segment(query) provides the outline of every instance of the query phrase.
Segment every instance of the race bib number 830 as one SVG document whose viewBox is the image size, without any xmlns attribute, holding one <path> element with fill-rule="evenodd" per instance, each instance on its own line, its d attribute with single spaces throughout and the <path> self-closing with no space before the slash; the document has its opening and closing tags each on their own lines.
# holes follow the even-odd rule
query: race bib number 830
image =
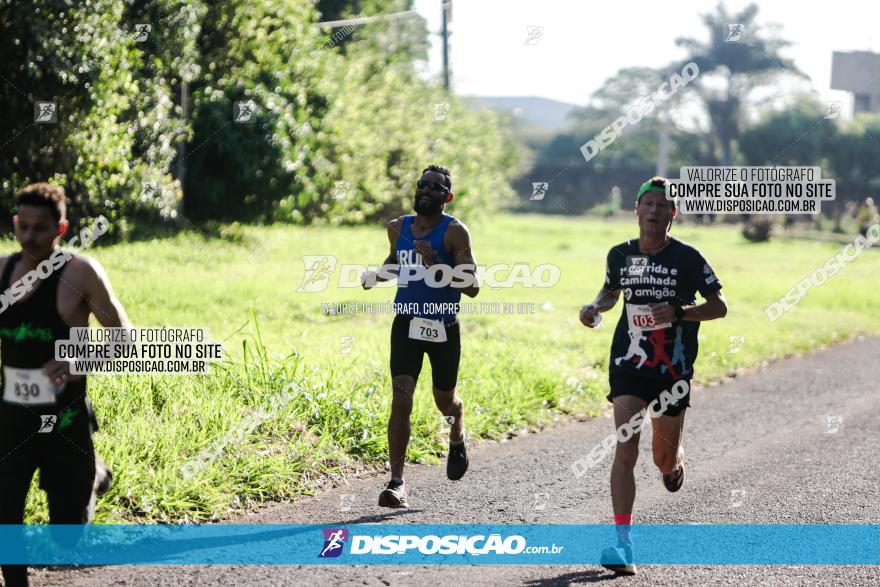
<svg viewBox="0 0 880 587">
<path fill-rule="evenodd" d="M 3 370 L 5 382 L 3 400 L 7 402 L 22 405 L 55 404 L 57 388 L 51 381 L 48 376 L 39 369 L 21 369 L 5 366 Z"/>
</svg>

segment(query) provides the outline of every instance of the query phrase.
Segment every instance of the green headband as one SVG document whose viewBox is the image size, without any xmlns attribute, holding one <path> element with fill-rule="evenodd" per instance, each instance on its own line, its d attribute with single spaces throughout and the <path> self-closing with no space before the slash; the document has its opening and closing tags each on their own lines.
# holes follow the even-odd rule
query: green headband
<svg viewBox="0 0 880 587">
<path fill-rule="evenodd" d="M 652 180 L 647 180 L 649 181 L 644 182 L 640 188 L 637 195 L 636 204 L 638 205 L 643 195 L 648 192 L 655 192 L 659 193 L 666 194 L 666 190 L 664 187 L 660 187 L 652 185 Z M 673 198 L 670 201 L 674 209 L 676 206 L 675 198 Z"/>
</svg>

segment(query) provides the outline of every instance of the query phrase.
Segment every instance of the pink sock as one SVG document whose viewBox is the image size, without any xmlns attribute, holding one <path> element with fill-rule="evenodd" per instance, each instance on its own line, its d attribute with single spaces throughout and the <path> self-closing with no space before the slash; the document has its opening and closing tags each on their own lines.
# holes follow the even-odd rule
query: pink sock
<svg viewBox="0 0 880 587">
<path fill-rule="evenodd" d="M 615 514 L 614 519 L 617 531 L 619 541 L 630 543 L 630 531 L 632 520 L 632 514 Z"/>
</svg>

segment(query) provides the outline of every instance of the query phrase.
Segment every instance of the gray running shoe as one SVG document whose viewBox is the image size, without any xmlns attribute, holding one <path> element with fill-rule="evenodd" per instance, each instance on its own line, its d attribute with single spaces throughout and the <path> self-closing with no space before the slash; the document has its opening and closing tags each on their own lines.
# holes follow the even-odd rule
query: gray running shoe
<svg viewBox="0 0 880 587">
<path fill-rule="evenodd" d="M 379 507 L 398 508 L 406 508 L 408 507 L 404 483 L 392 480 L 387 485 L 380 495 L 378 503 Z"/>
</svg>

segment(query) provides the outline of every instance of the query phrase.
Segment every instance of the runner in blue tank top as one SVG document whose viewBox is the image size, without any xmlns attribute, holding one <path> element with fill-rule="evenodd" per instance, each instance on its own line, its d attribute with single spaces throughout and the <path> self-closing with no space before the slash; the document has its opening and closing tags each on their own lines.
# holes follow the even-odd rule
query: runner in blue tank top
<svg viewBox="0 0 880 587">
<path fill-rule="evenodd" d="M 413 222 L 418 216 L 410 215 L 404 217 L 395 251 L 396 258 L 395 263 L 402 268 L 422 266 L 429 267 L 435 264 L 455 267 L 454 254 L 445 249 L 444 241 L 449 228 L 456 219 L 450 215 L 442 214 L 439 224 L 432 228 L 428 234 L 418 239 L 412 234 Z M 407 280 L 406 287 L 399 286 L 394 300 L 403 310 L 400 314 L 436 320 L 441 319 L 448 323 L 455 321 L 457 314 L 454 309 L 460 300 L 461 290 L 450 285 L 442 287 L 430 287 L 428 278 Z M 436 257 L 436 261 L 424 263 L 416 248 L 416 240 L 422 248 L 430 250 Z M 436 272 L 434 282 L 439 282 L 440 274 Z"/>
<path fill-rule="evenodd" d="M 453 200 L 451 174 L 443 166 L 431 165 L 424 170 L 416 188 L 414 206 L 416 214 L 392 220 L 387 226 L 390 250 L 384 266 L 397 266 L 398 289 L 395 301 L 400 309 L 392 325 L 390 363 L 393 393 L 391 414 L 388 427 L 391 480 L 379 496 L 379 506 L 397 508 L 408 507 L 403 477 L 406 450 L 409 440 L 413 395 L 426 353 L 431 361 L 434 402 L 451 424 L 447 475 L 450 480 L 460 480 L 468 469 L 462 400 L 455 394 L 461 349 L 457 306 L 462 293 L 474 298 L 480 290 L 475 277 L 476 263 L 471 249 L 470 236 L 466 226 L 453 217 L 443 213 L 444 206 Z M 366 272 L 362 279 L 364 290 L 385 279 L 374 272 Z"/>
</svg>

